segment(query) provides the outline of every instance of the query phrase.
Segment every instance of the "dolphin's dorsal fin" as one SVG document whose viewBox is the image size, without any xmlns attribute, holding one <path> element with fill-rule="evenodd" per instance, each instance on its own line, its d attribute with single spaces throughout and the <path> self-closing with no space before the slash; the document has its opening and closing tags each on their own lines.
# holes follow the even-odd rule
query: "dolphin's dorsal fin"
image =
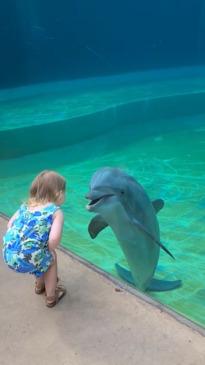
<svg viewBox="0 0 205 365">
<path fill-rule="evenodd" d="M 158 213 L 164 206 L 164 201 L 161 199 L 157 199 L 153 201 L 152 200 L 152 204 L 154 208 L 156 213 Z"/>
<path fill-rule="evenodd" d="M 100 215 L 96 215 L 90 222 L 88 227 L 88 231 L 91 237 L 92 238 L 94 239 L 98 234 L 100 232 L 105 228 L 108 226 L 108 225 Z"/>
<path fill-rule="evenodd" d="M 133 223 L 139 228 L 147 235 L 158 245 L 170 256 L 174 259 L 175 259 L 175 258 L 167 248 L 159 241 L 149 232 L 147 230 L 145 226 L 144 228 L 144 225 L 137 220 L 135 219 L 133 219 Z"/>
</svg>

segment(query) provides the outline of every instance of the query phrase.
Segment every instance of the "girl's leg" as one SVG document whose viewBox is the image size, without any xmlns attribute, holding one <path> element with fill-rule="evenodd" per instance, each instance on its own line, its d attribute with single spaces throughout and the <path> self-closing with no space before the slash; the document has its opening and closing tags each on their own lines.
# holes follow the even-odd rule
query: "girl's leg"
<svg viewBox="0 0 205 365">
<path fill-rule="evenodd" d="M 42 277 L 36 277 L 35 286 L 35 293 L 38 294 L 42 294 L 45 290 L 45 288 L 44 275 L 40 276 Z"/>
<path fill-rule="evenodd" d="M 45 287 L 44 274 L 40 277 L 36 277 L 35 286 L 35 290 L 37 294 L 41 291 L 42 293 L 45 289 Z"/>
<path fill-rule="evenodd" d="M 51 297 L 55 296 L 57 283 L 57 256 L 55 251 L 53 251 L 54 260 L 53 264 L 52 264 L 44 275 L 44 280 L 45 284 L 46 292 L 47 297 Z"/>
<path fill-rule="evenodd" d="M 61 285 L 57 285 L 58 280 L 57 275 L 57 256 L 55 251 L 53 251 L 54 258 L 54 262 L 48 270 L 44 275 L 45 284 L 46 290 L 46 304 L 48 307 L 52 307 L 56 305 L 59 300 L 66 294 L 66 289 Z"/>
</svg>

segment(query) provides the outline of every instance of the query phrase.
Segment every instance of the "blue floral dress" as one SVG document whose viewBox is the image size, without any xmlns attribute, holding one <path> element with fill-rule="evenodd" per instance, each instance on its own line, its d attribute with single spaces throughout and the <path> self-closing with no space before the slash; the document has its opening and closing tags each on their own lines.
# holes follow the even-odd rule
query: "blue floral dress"
<svg viewBox="0 0 205 365">
<path fill-rule="evenodd" d="M 28 205 L 22 204 L 18 212 L 17 217 L 12 224 L 12 225 L 7 231 L 3 239 L 3 257 L 6 264 L 12 269 L 18 272 L 34 274 L 38 277 L 42 276 L 49 268 L 53 261 L 53 256 L 48 249 L 48 243 L 49 235 L 53 219 L 53 214 L 60 208 L 54 204 L 50 204 L 39 210 L 29 211 Z"/>
</svg>

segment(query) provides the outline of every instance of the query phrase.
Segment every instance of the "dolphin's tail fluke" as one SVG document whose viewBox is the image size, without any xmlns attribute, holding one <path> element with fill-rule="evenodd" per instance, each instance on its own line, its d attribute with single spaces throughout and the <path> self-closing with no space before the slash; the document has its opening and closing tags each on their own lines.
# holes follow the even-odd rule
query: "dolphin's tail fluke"
<svg viewBox="0 0 205 365">
<path fill-rule="evenodd" d="M 171 290 L 176 289 L 182 286 L 182 281 L 180 280 L 170 281 L 155 279 L 153 278 L 147 290 L 150 291 L 167 291 Z"/>
<path fill-rule="evenodd" d="M 153 278 L 149 286 L 146 290 L 149 291 L 167 291 L 171 290 L 176 289 L 182 286 L 182 281 L 180 280 L 170 281 L 155 279 Z M 115 266 L 119 276 L 124 280 L 130 284 L 131 284 L 135 286 L 134 280 L 132 274 L 128 269 L 124 268 L 117 263 L 116 262 Z"/>
</svg>

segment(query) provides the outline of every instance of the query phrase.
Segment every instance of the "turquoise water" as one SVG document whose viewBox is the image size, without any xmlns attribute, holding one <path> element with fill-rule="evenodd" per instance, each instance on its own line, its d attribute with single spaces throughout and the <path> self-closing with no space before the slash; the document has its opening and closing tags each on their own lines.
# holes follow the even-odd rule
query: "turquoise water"
<svg viewBox="0 0 205 365">
<path fill-rule="evenodd" d="M 55 134 L 51 136 L 49 121 L 53 122 L 65 117 L 65 113 L 71 113 L 70 117 L 85 113 L 87 119 L 76 119 L 73 124 L 65 120 L 68 124 L 63 131 L 68 139 L 75 133 L 77 142 L 71 139 L 71 145 L 9 159 L 0 159 L 0 210 L 11 215 L 27 197 L 28 186 L 35 175 L 43 169 L 54 169 L 66 177 L 68 184 L 67 198 L 64 206 L 65 218 L 65 227 L 62 242 L 63 246 L 116 277 L 115 263 L 119 262 L 126 265 L 121 249 L 112 231 L 108 227 L 93 241 L 89 236 L 87 228 L 92 215 L 84 209 L 87 203 L 85 198 L 92 174 L 99 168 L 106 166 L 114 166 L 119 167 L 135 177 L 145 188 L 151 199 L 162 198 L 165 202 L 165 206 L 158 216 L 161 232 L 161 239 L 176 258 L 175 261 L 161 251 L 156 276 L 170 280 L 181 279 L 183 284 L 182 288 L 169 292 L 147 294 L 178 312 L 200 324 L 205 326 L 205 207 L 205 120 L 203 79 L 177 79 L 164 83 L 143 83 L 138 87 L 133 85 L 133 77 L 126 81 L 119 78 L 116 86 L 111 79 L 102 89 L 102 81 L 98 80 L 98 87 L 91 87 L 88 81 L 83 92 L 80 85 L 70 94 L 66 85 L 66 92 L 49 94 L 46 85 L 42 91 L 45 97 L 36 96 L 33 87 L 26 90 L 27 98 L 17 100 L 18 90 L 12 90 L 12 96 L 10 101 L 9 92 L 1 95 L 0 114 L 1 120 L 0 141 L 15 151 L 15 144 L 23 144 L 24 140 L 13 140 L 14 146 L 10 146 L 12 139 L 4 139 L 4 130 L 10 130 L 14 137 L 18 135 L 16 127 L 27 127 L 22 131 L 28 145 L 35 145 L 38 150 L 38 142 L 34 137 L 35 130 L 32 124 L 36 119 L 35 113 L 37 109 L 43 118 L 38 123 L 45 136 L 49 135 L 55 143 Z M 135 101 L 141 99 L 141 103 L 122 109 L 122 102 Z M 164 92 L 174 102 L 172 111 L 169 104 L 164 96 Z M 96 114 L 94 119 L 89 114 L 100 110 L 103 114 Z M 86 131 L 86 140 L 76 137 Z M 181 95 L 187 93 L 188 97 L 181 102 Z M 156 109 L 153 100 L 157 100 L 160 109 Z M 194 101 L 190 104 L 190 91 Z M 71 109 L 66 107 L 69 99 Z M 89 102 L 89 112 L 85 108 Z M 109 113 L 103 108 L 111 108 Z M 89 118 L 93 120 L 88 127 Z M 156 116 L 153 120 L 148 120 L 152 116 Z M 59 133 L 57 124 L 55 133 Z M 156 118 L 159 113 L 162 118 Z M 105 123 L 104 128 L 99 123 Z M 59 117 L 59 109 L 62 113 Z"/>
<path fill-rule="evenodd" d="M 158 216 L 161 232 L 161 239 L 176 258 L 175 262 L 162 252 L 160 257 L 157 275 L 167 279 L 180 279 L 184 282 L 182 288 L 169 292 L 148 294 L 176 311 L 205 326 L 205 286 L 204 282 L 205 272 L 204 268 L 205 260 L 205 199 L 204 192 L 205 170 L 205 114 L 195 117 L 183 117 L 188 121 L 189 128 L 179 129 L 182 119 L 170 119 L 165 122 L 176 126 L 172 132 L 157 132 L 148 137 L 138 138 L 139 128 L 145 128 L 137 123 L 131 126 L 123 126 L 95 138 L 67 147 L 8 160 L 0 161 L 1 185 L 0 194 L 1 210 L 10 215 L 26 197 L 28 186 L 36 173 L 45 168 L 51 168 L 56 170 L 67 178 L 68 184 L 67 198 L 64 206 L 65 218 L 65 226 L 62 243 L 67 248 L 106 271 L 117 277 L 114 265 L 116 261 L 126 264 L 121 250 L 112 231 L 108 228 L 94 240 L 89 237 L 87 227 L 92 216 L 85 208 L 87 202 L 85 198 L 91 176 L 101 166 L 116 166 L 125 170 L 139 181 L 147 191 L 151 199 L 162 197 L 165 201 L 165 206 Z M 152 121 L 159 125 L 165 121 Z"/>
</svg>

